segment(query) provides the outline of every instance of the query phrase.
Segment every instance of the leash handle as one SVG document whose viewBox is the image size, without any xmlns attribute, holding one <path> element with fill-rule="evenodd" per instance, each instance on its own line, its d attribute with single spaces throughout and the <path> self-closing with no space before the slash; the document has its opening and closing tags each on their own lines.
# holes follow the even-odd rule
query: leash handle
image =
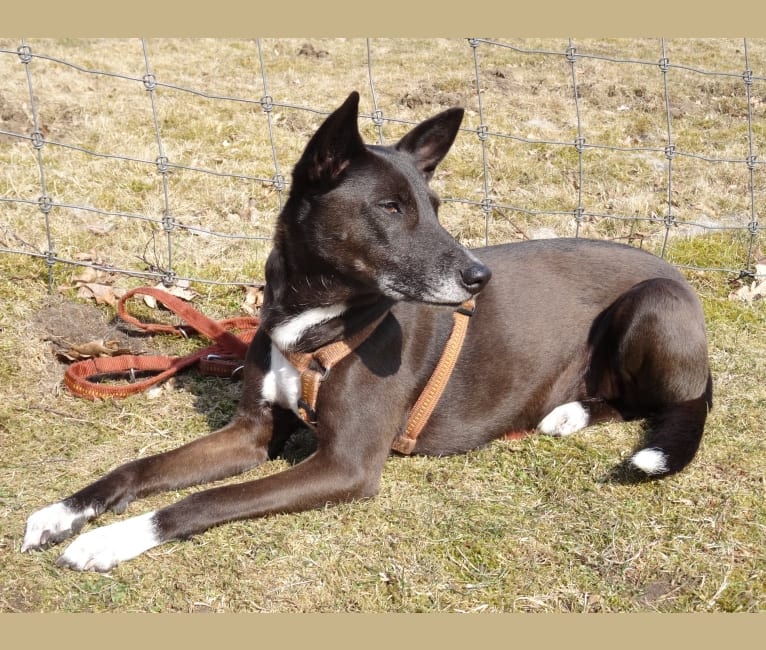
<svg viewBox="0 0 766 650">
<path fill-rule="evenodd" d="M 64 384 L 72 394 L 90 399 L 110 397 L 123 398 L 143 391 L 166 380 L 181 370 L 198 363 L 205 373 L 221 376 L 231 375 L 233 369 L 242 365 L 249 344 L 261 323 L 258 318 L 238 317 L 216 321 L 205 316 L 182 300 L 160 289 L 144 287 L 130 290 L 120 298 L 117 311 L 122 320 L 150 333 L 169 333 L 186 335 L 187 327 L 143 322 L 128 313 L 126 302 L 135 295 L 149 295 L 153 297 L 186 322 L 193 331 L 215 341 L 214 344 L 187 355 L 175 357 L 162 355 L 151 356 L 122 355 L 114 357 L 102 357 L 78 361 L 68 367 L 64 376 Z M 106 384 L 95 379 L 100 376 L 127 377 L 128 383 Z M 143 374 L 149 373 L 150 377 L 134 380 L 137 372 Z M 238 335 L 233 334 L 230 330 L 240 330 Z"/>
</svg>

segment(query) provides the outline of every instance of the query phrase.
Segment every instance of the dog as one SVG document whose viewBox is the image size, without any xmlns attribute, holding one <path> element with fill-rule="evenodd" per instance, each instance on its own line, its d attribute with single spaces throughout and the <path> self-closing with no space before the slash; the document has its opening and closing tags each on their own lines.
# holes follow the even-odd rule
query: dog
<svg viewBox="0 0 766 650">
<path fill-rule="evenodd" d="M 372 496 L 378 492 L 383 466 L 441 355 L 458 310 L 471 316 L 455 366 L 423 428 L 406 452 L 435 456 L 467 452 L 514 431 L 533 431 L 562 437 L 604 419 L 646 420 L 644 441 L 622 466 L 637 479 L 661 477 L 682 470 L 697 453 L 712 397 L 705 324 L 700 302 L 681 274 L 670 264 L 647 252 L 621 244 L 579 238 L 529 241 L 469 250 L 448 234 L 438 221 L 439 198 L 428 186 L 434 171 L 455 141 L 464 111 L 454 107 L 418 124 L 393 146 L 365 145 L 357 128 L 359 94 L 353 93 L 316 130 L 294 168 L 289 196 L 278 218 L 272 250 L 266 264 L 266 288 L 259 329 L 246 354 L 241 401 L 230 424 L 174 450 L 123 464 L 82 490 L 29 516 L 21 551 L 27 551 L 65 540 L 108 509 L 121 514 L 132 500 L 236 475 L 278 455 L 303 418 L 311 423 L 318 443 L 314 454 L 285 470 L 257 480 L 202 490 L 166 507 L 79 534 L 56 562 L 71 569 L 105 571 L 166 541 L 187 538 L 229 521 L 304 510 Z M 307 404 L 301 372 L 290 359 L 340 341 L 346 355 L 330 368 L 315 368 L 315 401 Z"/>
</svg>

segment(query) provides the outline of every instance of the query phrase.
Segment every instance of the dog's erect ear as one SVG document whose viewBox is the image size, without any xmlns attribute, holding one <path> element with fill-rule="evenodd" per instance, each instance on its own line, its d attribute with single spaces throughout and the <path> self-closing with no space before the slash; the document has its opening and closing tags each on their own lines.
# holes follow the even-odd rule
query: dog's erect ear
<svg viewBox="0 0 766 650">
<path fill-rule="evenodd" d="M 366 149 L 359 133 L 357 121 L 358 115 L 359 94 L 353 91 L 343 104 L 329 115 L 310 140 L 293 171 L 293 177 L 296 184 L 306 183 L 310 186 L 326 187 L 332 185 L 348 165 L 352 158 Z"/>
<path fill-rule="evenodd" d="M 454 141 L 464 114 L 464 108 L 451 108 L 421 123 L 401 139 L 396 145 L 396 149 L 412 154 L 416 160 L 416 164 L 427 180 L 430 180 L 434 170 L 447 153 Z"/>
</svg>

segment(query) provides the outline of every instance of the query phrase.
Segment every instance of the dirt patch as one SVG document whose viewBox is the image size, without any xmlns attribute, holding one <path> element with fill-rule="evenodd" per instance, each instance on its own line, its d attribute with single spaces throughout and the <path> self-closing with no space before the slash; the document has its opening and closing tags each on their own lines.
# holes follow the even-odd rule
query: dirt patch
<svg viewBox="0 0 766 650">
<path fill-rule="evenodd" d="M 667 580 L 661 580 L 663 579 L 649 583 L 649 584 L 644 587 L 643 593 L 640 598 L 640 602 L 646 605 L 653 605 L 660 602 L 675 590 L 675 587 Z"/>
<path fill-rule="evenodd" d="M 462 94 L 443 90 L 438 88 L 424 88 L 417 91 L 407 92 L 401 97 L 399 101 L 400 105 L 410 108 L 414 108 L 422 106 L 430 106 L 434 105 L 451 106 L 463 105 L 465 101 Z"/>
<path fill-rule="evenodd" d="M 45 108 L 38 116 L 38 128 L 43 138 L 60 138 L 83 122 L 83 108 L 76 106 L 72 107 L 62 103 L 48 103 Z M 31 111 L 26 102 L 19 105 L 0 94 L 0 131 L 17 134 L 21 136 L 29 136 L 34 129 L 34 123 Z M 0 132 L 0 143 L 12 143 L 23 142 L 21 138 Z"/>
<path fill-rule="evenodd" d="M 39 378 L 38 387 L 45 392 L 52 390 L 62 379 L 66 366 L 56 355 L 56 351 L 73 344 L 78 345 L 96 340 L 117 341 L 120 347 L 129 348 L 133 354 L 141 354 L 147 351 L 146 341 L 128 334 L 120 329 L 116 320 L 94 305 L 71 302 L 60 296 L 51 296 L 29 320 L 29 332 L 20 332 L 20 335 L 28 340 L 30 348 L 36 348 L 36 371 Z"/>
<path fill-rule="evenodd" d="M 26 135 L 32 130 L 30 117 L 22 110 L 11 103 L 2 95 L 0 95 L 0 130 L 22 135 Z M 0 134 L 0 143 L 9 143 L 20 142 L 19 138 L 3 134 Z"/>
<path fill-rule="evenodd" d="M 307 42 L 302 45 L 298 51 L 298 56 L 304 56 L 312 58 L 324 58 L 329 56 L 329 52 L 326 50 L 316 48 L 311 42 Z"/>
<path fill-rule="evenodd" d="M 130 337 L 118 328 L 118 324 L 114 318 L 110 321 L 103 311 L 94 305 L 70 302 L 60 297 L 51 297 L 34 316 L 31 323 L 32 327 L 37 329 L 42 340 L 53 340 L 60 339 L 75 343 L 79 343 L 95 339 L 116 340 L 139 353 L 146 351 L 141 342 L 137 343 L 135 337 Z"/>
</svg>

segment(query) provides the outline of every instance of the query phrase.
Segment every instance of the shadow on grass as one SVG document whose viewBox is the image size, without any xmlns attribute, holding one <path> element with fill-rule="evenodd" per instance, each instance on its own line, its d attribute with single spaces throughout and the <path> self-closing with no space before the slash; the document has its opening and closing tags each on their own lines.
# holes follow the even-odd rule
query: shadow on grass
<svg viewBox="0 0 766 650">
<path fill-rule="evenodd" d="M 599 483 L 604 484 L 629 485 L 634 485 L 656 481 L 656 477 L 650 477 L 632 465 L 629 460 L 625 460 L 611 469 L 605 476 L 600 479 Z"/>
<path fill-rule="evenodd" d="M 177 383 L 179 387 L 194 396 L 194 409 L 206 418 L 210 431 L 199 432 L 201 436 L 225 426 L 234 418 L 243 386 L 241 381 L 225 378 L 203 376 L 194 367 L 178 376 Z M 304 460 L 316 450 L 317 442 L 315 433 L 308 427 L 298 422 L 296 418 L 290 418 L 295 420 L 295 424 L 287 435 L 280 438 L 275 437 L 269 446 L 269 458 L 274 459 L 283 459 L 292 466 Z"/>
</svg>

